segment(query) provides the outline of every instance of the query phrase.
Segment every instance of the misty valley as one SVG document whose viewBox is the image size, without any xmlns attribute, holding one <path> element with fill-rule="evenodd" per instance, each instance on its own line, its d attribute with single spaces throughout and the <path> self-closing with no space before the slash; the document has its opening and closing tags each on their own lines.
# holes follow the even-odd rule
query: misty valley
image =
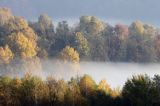
<svg viewBox="0 0 160 106">
<path fill-rule="evenodd" d="M 0 106 L 160 106 L 160 33 L 160 29 L 152 25 L 144 23 L 140 21 L 135 21 L 130 25 L 119 24 L 111 25 L 95 16 L 82 16 L 79 18 L 79 22 L 71 26 L 67 21 L 58 22 L 57 26 L 48 14 L 41 14 L 35 21 L 27 20 L 21 16 L 14 15 L 9 8 L 0 8 Z"/>
</svg>

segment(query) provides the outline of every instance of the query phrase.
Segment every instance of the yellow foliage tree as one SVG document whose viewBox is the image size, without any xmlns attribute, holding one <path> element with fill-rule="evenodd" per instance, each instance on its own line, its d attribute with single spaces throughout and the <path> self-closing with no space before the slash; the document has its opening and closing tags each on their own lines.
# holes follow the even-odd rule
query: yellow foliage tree
<svg viewBox="0 0 160 106">
<path fill-rule="evenodd" d="M 36 45 L 23 34 L 24 33 L 19 32 L 17 33 L 12 33 L 7 39 L 9 45 L 14 53 L 16 57 L 26 58 L 30 58 L 36 56 Z"/>
<path fill-rule="evenodd" d="M 6 64 L 11 63 L 9 62 L 13 59 L 14 55 L 8 46 L 7 44 L 5 47 L 0 47 L 0 64 Z"/>
<path fill-rule="evenodd" d="M 79 57 L 79 53 L 73 48 L 69 46 L 67 46 L 60 52 L 59 57 L 61 59 L 63 60 L 61 61 L 68 62 L 66 61 L 74 63 L 78 63 L 80 59 Z"/>
<path fill-rule="evenodd" d="M 120 89 L 119 88 L 113 89 L 111 89 L 110 85 L 107 84 L 106 80 L 101 80 L 98 86 L 98 90 L 105 92 L 108 96 L 109 95 L 114 98 L 119 96 L 120 94 Z"/>
<path fill-rule="evenodd" d="M 96 84 L 94 80 L 88 75 L 84 75 L 81 79 L 80 82 L 80 86 L 79 84 L 80 88 L 80 89 L 83 95 L 87 95 L 86 96 L 94 94 L 94 92 L 96 89 Z"/>
<path fill-rule="evenodd" d="M 107 95 L 108 94 L 110 93 L 112 89 L 110 87 L 107 83 L 106 80 L 101 80 L 98 86 L 98 90 L 104 91 Z"/>
<path fill-rule="evenodd" d="M 32 41 L 36 41 L 37 40 L 37 36 L 34 32 L 32 28 L 30 27 L 29 26 L 27 21 L 21 17 L 16 17 L 8 23 L 4 25 L 4 27 L 8 34 L 9 33 L 10 34 L 15 32 L 19 32 L 23 33 L 26 37 Z"/>
<path fill-rule="evenodd" d="M 134 21 L 130 27 L 130 34 L 133 35 L 143 35 L 144 33 L 144 27 L 142 22 L 140 21 L 135 21 L 135 23 Z"/>
</svg>

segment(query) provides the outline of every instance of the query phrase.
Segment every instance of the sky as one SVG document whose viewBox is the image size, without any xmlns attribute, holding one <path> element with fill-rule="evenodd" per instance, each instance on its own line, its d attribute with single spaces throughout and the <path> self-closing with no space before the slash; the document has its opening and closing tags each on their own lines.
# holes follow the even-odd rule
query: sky
<svg viewBox="0 0 160 106">
<path fill-rule="evenodd" d="M 76 21 L 78 20 L 80 16 L 87 15 L 91 15 L 96 16 L 109 23 L 113 24 L 118 23 L 122 23 L 129 24 L 134 21 L 136 20 L 140 20 L 145 23 L 149 23 L 153 25 L 160 26 L 159 19 L 160 21 L 160 11 L 159 13 L 160 8 L 159 3 L 160 5 L 160 0 L 0 0 L 0 7 L 6 7 L 10 8 L 15 15 L 22 16 L 29 20 L 36 20 L 40 14 L 45 13 L 47 13 L 52 19 L 56 21 L 63 20 Z"/>
</svg>

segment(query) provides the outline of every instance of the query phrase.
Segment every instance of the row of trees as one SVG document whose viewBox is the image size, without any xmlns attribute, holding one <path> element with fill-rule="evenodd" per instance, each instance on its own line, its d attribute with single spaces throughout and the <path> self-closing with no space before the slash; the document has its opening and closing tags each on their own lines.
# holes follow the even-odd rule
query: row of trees
<svg viewBox="0 0 160 106">
<path fill-rule="evenodd" d="M 37 22 L 27 22 L 24 18 L 20 17 L 14 16 L 9 9 L 5 8 L 0 8 L 0 48 L 1 46 L 0 52 L 4 52 L 0 57 L 1 63 L 9 63 L 15 58 L 23 59 L 30 58 L 35 58 L 35 57 L 43 59 L 52 58 L 59 58 L 59 53 L 60 55 L 64 48 L 69 48 L 68 54 L 74 50 L 76 53 L 79 59 L 83 60 L 106 61 L 112 61 L 135 62 L 160 62 L 160 39 L 159 30 L 155 27 L 151 25 L 145 24 L 139 21 L 133 22 L 130 26 L 119 24 L 112 26 L 104 22 L 93 16 L 84 16 L 80 17 L 80 22 L 73 26 L 71 28 L 66 21 L 59 22 L 56 28 L 53 23 L 51 18 L 47 14 L 40 15 Z M 75 56 L 71 55 L 66 59 L 70 58 L 74 58 Z"/>
<path fill-rule="evenodd" d="M 95 82 L 90 76 L 86 75 L 82 77 L 78 78 L 72 78 L 70 81 L 66 82 L 63 80 L 56 80 L 52 77 L 48 77 L 45 81 L 38 77 L 34 76 L 27 75 L 23 78 L 15 78 L 5 77 L 7 76 L 0 77 L 0 105 L 3 106 L 159 106 L 160 104 L 160 76 L 156 75 L 152 78 L 151 78 L 146 75 L 140 75 L 134 76 L 126 81 L 125 85 L 121 91 L 119 90 L 111 89 L 109 85 L 107 84 L 105 80 L 99 81 L 101 82 L 97 85 Z"/>
<path fill-rule="evenodd" d="M 145 24 L 139 21 L 135 21 L 129 26 L 121 24 L 118 24 L 114 26 L 109 25 L 109 24 L 104 22 L 93 16 L 84 16 L 80 17 L 80 22 L 76 25 L 70 28 L 66 21 L 59 22 L 56 28 L 54 28 L 51 19 L 46 15 L 41 15 L 38 22 L 32 22 L 30 25 L 39 37 L 42 39 L 39 45 L 43 45 L 42 42 L 44 43 L 44 38 L 47 43 L 46 42 L 46 47 L 44 47 L 38 46 L 41 48 L 45 51 L 49 57 L 56 57 L 62 49 L 66 47 L 67 46 L 69 46 L 75 49 L 79 54 L 81 60 L 105 61 L 113 61 L 134 62 L 159 62 L 159 30 L 155 27 L 151 25 Z M 41 18 L 45 18 L 43 20 L 47 21 L 43 26 L 44 27 L 40 28 L 39 29 L 40 23 L 42 26 Z M 49 28 L 45 27 L 47 23 L 51 23 L 46 26 L 52 26 L 52 28 L 48 27 Z M 46 28 L 45 31 L 43 28 Z M 41 56 L 45 57 L 44 55 Z M 47 50 L 45 49 L 48 48 Z"/>
<path fill-rule="evenodd" d="M 47 55 L 43 55 L 46 53 L 49 57 L 56 57 L 62 49 L 66 47 L 67 46 L 69 46 L 73 48 L 79 53 L 79 57 L 83 60 L 106 61 L 112 61 L 135 62 L 159 62 L 159 50 L 160 52 L 159 45 L 159 30 L 155 27 L 151 25 L 145 24 L 141 23 L 143 22 L 137 21 L 133 22 L 130 26 L 119 24 L 115 25 L 114 27 L 104 22 L 93 16 L 84 16 L 80 17 L 80 22 L 76 25 L 70 28 L 66 21 L 59 22 L 56 28 L 54 28 L 51 19 L 45 14 L 44 14 L 39 17 L 39 21 L 37 22 L 31 22 L 30 25 L 36 33 L 40 38 L 39 46 L 43 51 L 43 54 L 41 51 L 41 56 L 44 57 Z M 44 48 L 44 41 L 46 45 Z M 42 21 L 41 23 L 42 19 L 43 17 L 43 23 Z"/>
</svg>

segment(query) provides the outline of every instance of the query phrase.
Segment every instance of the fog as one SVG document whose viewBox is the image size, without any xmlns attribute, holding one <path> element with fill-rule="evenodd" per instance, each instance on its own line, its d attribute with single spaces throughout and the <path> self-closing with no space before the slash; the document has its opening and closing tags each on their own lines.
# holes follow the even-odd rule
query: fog
<svg viewBox="0 0 160 106">
<path fill-rule="evenodd" d="M 96 82 L 97 84 L 103 79 L 105 79 L 112 88 L 116 88 L 118 87 L 122 88 L 128 78 L 130 78 L 134 75 L 145 74 L 149 75 L 151 77 L 155 75 L 156 74 L 160 74 L 160 64 L 150 64 L 130 63 L 122 63 L 102 62 L 81 62 L 78 64 L 74 64 L 66 62 L 65 63 L 57 60 L 42 60 L 38 63 L 34 61 L 32 63 L 28 64 L 22 65 L 18 64 L 12 65 L 12 71 L 7 71 L 10 69 L 8 68 L 2 71 L 2 68 L 0 68 L 0 75 L 8 75 L 22 77 L 27 73 L 29 72 L 30 73 L 33 75 L 39 76 L 45 79 L 49 76 L 51 76 L 58 80 L 59 79 L 64 79 L 67 81 L 71 79 L 71 77 L 80 77 L 86 74 L 90 75 Z M 14 70 L 13 68 L 14 66 Z"/>
<path fill-rule="evenodd" d="M 130 63 L 104 63 L 88 62 L 85 62 L 81 63 L 81 68 L 83 71 L 83 73 L 91 75 L 97 82 L 97 83 L 102 79 L 106 79 L 108 83 L 111 87 L 115 88 L 116 87 L 122 87 L 127 79 L 132 77 L 133 75 L 146 74 L 150 76 L 151 77 L 155 75 L 156 74 L 160 74 L 160 65 L 158 64 L 146 64 Z"/>
<path fill-rule="evenodd" d="M 131 63 L 119 63 L 101 62 L 81 62 L 79 68 L 78 66 L 74 67 L 69 63 L 65 64 L 56 64 L 58 63 L 50 64 L 52 63 L 47 64 L 45 69 L 45 74 L 53 75 L 54 77 L 61 78 L 65 78 L 63 79 L 68 80 L 72 77 L 82 76 L 85 74 L 92 76 L 92 77 L 97 83 L 97 84 L 103 79 L 105 79 L 112 88 L 121 87 L 124 85 L 126 80 L 134 75 L 145 74 L 149 75 L 151 77 L 155 75 L 156 74 L 160 74 L 160 64 L 149 64 Z"/>
</svg>

